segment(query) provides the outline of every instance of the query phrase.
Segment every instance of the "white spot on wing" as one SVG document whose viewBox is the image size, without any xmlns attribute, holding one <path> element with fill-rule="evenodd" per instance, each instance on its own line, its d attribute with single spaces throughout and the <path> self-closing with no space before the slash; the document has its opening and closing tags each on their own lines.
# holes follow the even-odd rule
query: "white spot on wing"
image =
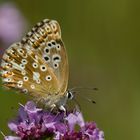
<svg viewBox="0 0 140 140">
<path fill-rule="evenodd" d="M 56 26 L 55 22 L 53 22 L 51 23 L 51 27 L 55 32 L 57 30 L 57 26 Z"/>
<path fill-rule="evenodd" d="M 50 26 L 46 24 L 45 29 L 47 32 L 50 32 L 51 30 Z"/>
<path fill-rule="evenodd" d="M 24 76 L 23 79 L 24 81 L 28 81 L 29 80 L 28 76 Z"/>
<path fill-rule="evenodd" d="M 33 80 L 37 81 L 39 79 L 40 75 L 38 72 L 33 72 Z"/>
<path fill-rule="evenodd" d="M 36 79 L 36 83 L 40 84 L 41 82 L 39 78 L 37 81 Z"/>
<path fill-rule="evenodd" d="M 32 63 L 33 68 L 38 68 L 38 64 L 34 62 L 33 65 Z"/>
<path fill-rule="evenodd" d="M 51 75 L 47 75 L 46 78 L 47 81 L 51 81 L 52 79 Z"/>
<path fill-rule="evenodd" d="M 23 85 L 23 81 L 18 81 L 17 84 L 17 85 L 20 89 Z"/>
<path fill-rule="evenodd" d="M 25 65 L 26 63 L 27 65 L 27 60 L 26 59 L 22 59 L 21 63 Z"/>
<path fill-rule="evenodd" d="M 11 78 L 3 78 L 3 82 L 11 82 Z"/>
<path fill-rule="evenodd" d="M 26 73 L 25 69 L 24 71 L 23 69 L 21 72 L 22 75 L 25 75 Z"/>
<path fill-rule="evenodd" d="M 59 66 L 59 64 L 55 62 L 54 61 L 53 66 L 56 70 Z"/>
<path fill-rule="evenodd" d="M 24 64 L 20 64 L 20 67 L 23 69 L 25 69 L 25 65 Z"/>
<path fill-rule="evenodd" d="M 50 54 L 50 49 L 47 47 L 44 48 L 44 53 L 46 54 Z"/>
<path fill-rule="evenodd" d="M 23 92 L 26 93 L 29 91 L 27 89 L 23 89 Z"/>
<path fill-rule="evenodd" d="M 31 89 L 35 89 L 35 86 L 33 84 L 29 87 L 31 87 Z"/>
<path fill-rule="evenodd" d="M 41 65 L 40 68 L 40 70 L 44 72 L 48 70 L 47 69 L 46 65 Z"/>
<path fill-rule="evenodd" d="M 57 51 L 60 51 L 61 50 L 61 46 L 62 45 L 58 44 L 56 46 Z"/>
<path fill-rule="evenodd" d="M 13 68 L 18 69 L 16 70 L 22 71 L 24 68 L 24 66 L 22 67 L 16 63 L 12 61 L 10 62 L 13 64 Z"/>
<path fill-rule="evenodd" d="M 23 49 L 18 49 L 18 53 L 22 55 L 23 55 L 24 51 Z"/>
</svg>

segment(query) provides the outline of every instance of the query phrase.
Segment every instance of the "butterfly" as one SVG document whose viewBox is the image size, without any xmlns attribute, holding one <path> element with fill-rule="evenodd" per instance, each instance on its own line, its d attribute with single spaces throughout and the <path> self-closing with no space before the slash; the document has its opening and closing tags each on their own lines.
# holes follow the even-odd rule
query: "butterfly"
<svg viewBox="0 0 140 140">
<path fill-rule="evenodd" d="M 2 58 L 1 67 L 1 74 L 3 85 L 9 88 L 13 88 L 18 90 L 18 91 L 26 93 L 30 95 L 38 102 L 44 103 L 46 107 L 51 108 L 57 106 L 60 110 L 65 110 L 65 105 L 68 99 L 71 99 L 73 96 L 72 92 L 67 91 L 68 79 L 69 74 L 68 63 L 68 59 L 65 47 L 61 37 L 61 30 L 59 25 L 57 21 L 48 19 L 44 19 L 44 20 L 36 24 L 26 35 L 20 42 L 15 43 L 8 48 L 5 52 Z"/>
</svg>

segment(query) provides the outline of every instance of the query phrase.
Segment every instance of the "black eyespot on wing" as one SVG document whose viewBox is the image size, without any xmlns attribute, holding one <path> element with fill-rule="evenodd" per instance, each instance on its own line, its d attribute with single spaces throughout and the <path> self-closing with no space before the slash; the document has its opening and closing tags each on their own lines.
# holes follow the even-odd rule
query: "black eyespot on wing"
<svg viewBox="0 0 140 140">
<path fill-rule="evenodd" d="M 56 70 L 59 66 L 59 64 L 58 63 L 54 63 L 53 66 Z"/>
<path fill-rule="evenodd" d="M 54 46 L 56 44 L 53 40 L 52 43 Z"/>
<path fill-rule="evenodd" d="M 52 78 L 49 76 L 46 78 L 50 80 Z"/>
<path fill-rule="evenodd" d="M 47 56 L 46 56 L 43 58 L 47 61 L 49 61 L 49 57 Z"/>
<path fill-rule="evenodd" d="M 48 43 L 48 46 L 51 47 L 52 46 L 51 43 Z"/>
<path fill-rule="evenodd" d="M 49 53 L 49 49 L 45 49 L 45 52 L 48 53 Z"/>
<path fill-rule="evenodd" d="M 53 58 L 54 61 L 57 60 L 61 59 L 57 56 Z"/>
<path fill-rule="evenodd" d="M 44 65 L 42 68 L 43 70 L 46 69 Z"/>
<path fill-rule="evenodd" d="M 59 66 L 57 65 L 59 64 L 54 64 L 55 67 Z"/>
</svg>

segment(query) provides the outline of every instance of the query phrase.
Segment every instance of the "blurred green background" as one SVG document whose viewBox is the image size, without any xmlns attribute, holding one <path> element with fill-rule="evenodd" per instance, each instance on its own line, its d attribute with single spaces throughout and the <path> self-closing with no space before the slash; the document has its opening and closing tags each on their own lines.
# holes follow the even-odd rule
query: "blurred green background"
<svg viewBox="0 0 140 140">
<path fill-rule="evenodd" d="M 80 93 L 86 97 L 89 93 L 97 103 L 95 106 L 79 97 L 79 101 L 81 104 L 85 120 L 94 120 L 98 125 L 98 127 L 104 131 L 106 140 L 136 140 L 140 139 L 140 96 L 140 43 L 140 1 L 136 0 L 119 0 L 115 1 L 109 0 L 68 0 L 61 0 L 57 1 L 45 0 L 23 0 L 25 1 L 17 0 L 12 1 L 17 7 L 28 22 L 28 30 L 35 24 L 45 18 L 54 19 L 60 23 L 62 31 L 62 35 L 67 51 L 69 59 L 70 70 L 69 87 L 81 86 L 86 87 L 98 87 L 99 91 L 95 92 L 91 91 L 83 91 Z M 11 119 L 15 116 L 17 108 L 19 107 L 18 103 L 20 102 L 24 104 L 28 98 L 26 98 L 22 95 L 17 95 L 14 91 L 10 91 L 0 88 L 0 128 L 5 134 L 9 134 L 9 130 L 7 126 L 7 121 Z M 3 3 L 8 1 L 3 0 Z M 0 139 L 2 139 L 1 135 Z"/>
</svg>

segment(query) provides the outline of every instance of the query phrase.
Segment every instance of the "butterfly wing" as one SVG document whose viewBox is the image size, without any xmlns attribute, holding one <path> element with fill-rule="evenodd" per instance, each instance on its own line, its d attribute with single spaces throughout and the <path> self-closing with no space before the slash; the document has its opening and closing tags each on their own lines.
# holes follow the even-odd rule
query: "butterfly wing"
<svg viewBox="0 0 140 140">
<path fill-rule="evenodd" d="M 13 44 L 13 45 L 8 48 L 3 56 L 1 66 L 2 68 L 1 73 L 4 84 L 7 87 L 15 88 L 25 92 L 27 92 L 31 95 L 39 99 L 48 99 L 48 96 L 53 104 L 53 102 L 55 102 L 54 96 L 55 97 L 57 101 L 59 96 L 63 96 L 66 90 L 68 81 L 68 61 L 66 51 L 63 42 L 61 38 L 61 32 L 60 27 L 57 21 L 45 19 L 41 22 L 37 23 L 37 25 L 32 28 L 31 32 L 30 32 L 23 38 L 21 42 Z"/>
</svg>

